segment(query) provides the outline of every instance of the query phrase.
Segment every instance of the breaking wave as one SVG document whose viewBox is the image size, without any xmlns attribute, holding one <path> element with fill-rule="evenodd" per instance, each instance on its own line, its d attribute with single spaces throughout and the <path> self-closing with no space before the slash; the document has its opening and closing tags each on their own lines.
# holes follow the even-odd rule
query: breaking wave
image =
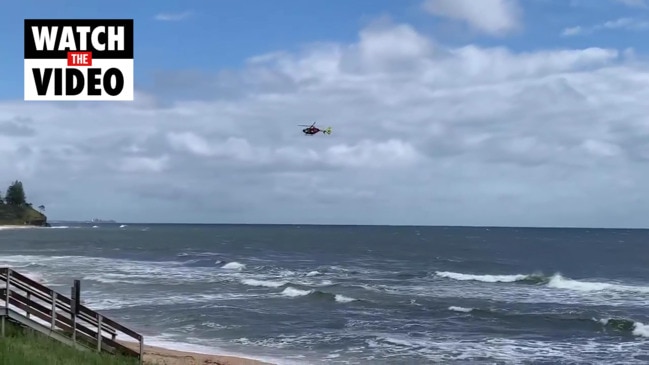
<svg viewBox="0 0 649 365">
<path fill-rule="evenodd" d="M 448 309 L 452 311 L 467 313 L 469 313 L 474 310 L 472 309 L 474 308 L 468 308 L 457 306 L 450 306 Z"/>
<path fill-rule="evenodd" d="M 463 281 L 477 281 L 489 283 L 496 283 L 501 282 L 506 283 L 519 282 L 533 284 L 547 283 L 549 279 L 540 274 L 524 274 L 502 275 L 486 275 L 468 274 L 442 271 L 438 271 L 434 274 L 439 277 Z"/>
<path fill-rule="evenodd" d="M 282 281 L 266 280 L 248 279 L 244 279 L 240 281 L 242 282 L 240 283 L 251 286 L 259 287 L 278 288 L 288 284 L 288 282 Z"/>
<path fill-rule="evenodd" d="M 221 267 L 222 269 L 231 270 L 241 270 L 245 268 L 247 266 L 244 264 L 242 264 L 238 262 L 230 262 L 228 263 L 227 263 Z"/>
<path fill-rule="evenodd" d="M 591 320 L 599 323 L 604 326 L 606 330 L 611 330 L 623 333 L 629 333 L 635 336 L 649 338 L 649 325 L 645 324 L 641 322 L 627 319 L 617 319 L 613 318 L 605 319 L 599 319 L 591 318 Z"/>
<path fill-rule="evenodd" d="M 288 287 L 283 290 L 281 294 L 288 297 L 296 297 L 305 296 L 310 294 L 314 292 L 313 290 L 307 290 L 297 289 L 292 287 Z"/>
<path fill-rule="evenodd" d="M 575 280 L 563 277 L 561 274 L 555 274 L 550 279 L 548 283 L 549 287 L 557 289 L 565 289 L 579 291 L 584 291 L 588 292 L 593 291 L 607 291 L 626 292 L 649 293 L 649 287 L 645 286 L 623 285 L 623 284 L 600 282 Z"/>
<path fill-rule="evenodd" d="M 299 289 L 289 286 L 284 289 L 281 293 L 281 295 L 292 298 L 301 297 L 310 297 L 316 299 L 325 300 L 329 300 L 341 303 L 349 303 L 359 300 L 354 298 L 349 297 L 339 294 L 335 294 L 312 289 L 308 290 L 303 289 Z"/>
<path fill-rule="evenodd" d="M 357 301 L 357 299 L 353 298 L 338 294 L 337 293 L 334 297 L 335 301 L 338 302 L 343 303 L 347 303 L 355 301 Z"/>
<path fill-rule="evenodd" d="M 649 286 L 644 286 L 626 285 L 617 283 L 579 280 L 570 279 L 563 276 L 559 273 L 549 276 L 545 276 L 541 274 L 524 274 L 502 275 L 489 275 L 469 274 L 450 272 L 444 272 L 436 271 L 435 275 L 442 278 L 463 281 L 476 281 L 488 283 L 514 283 L 538 285 L 545 285 L 550 288 L 585 292 L 606 291 L 624 292 L 649 293 Z"/>
</svg>

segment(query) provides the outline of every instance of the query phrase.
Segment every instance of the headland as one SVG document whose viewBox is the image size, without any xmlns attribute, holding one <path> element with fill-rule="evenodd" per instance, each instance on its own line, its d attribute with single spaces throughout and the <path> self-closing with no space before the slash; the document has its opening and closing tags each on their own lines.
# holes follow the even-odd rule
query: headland
<svg viewBox="0 0 649 365">
<path fill-rule="evenodd" d="M 16 180 L 8 186 L 5 196 L 0 196 L 0 227 L 11 228 L 18 228 L 36 226 L 45 227 L 49 226 L 46 215 L 44 214 L 45 206 L 41 205 L 34 209 L 32 204 L 27 201 L 22 182 Z"/>
</svg>

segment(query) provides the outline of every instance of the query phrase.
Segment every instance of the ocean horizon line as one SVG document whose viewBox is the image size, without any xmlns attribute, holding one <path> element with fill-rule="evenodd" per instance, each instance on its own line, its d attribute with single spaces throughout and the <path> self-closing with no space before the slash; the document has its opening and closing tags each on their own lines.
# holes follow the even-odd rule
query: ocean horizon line
<svg viewBox="0 0 649 365">
<path fill-rule="evenodd" d="M 56 224 L 91 224 L 114 225 L 155 225 L 160 226 L 164 225 L 185 226 L 276 226 L 295 227 L 299 226 L 316 227 L 393 227 L 416 228 L 454 228 L 507 229 L 564 229 L 587 230 L 649 230 L 649 227 L 600 227 L 578 226 L 517 226 L 495 225 L 444 225 L 398 224 L 351 224 L 329 223 L 217 223 L 195 222 L 131 222 L 125 221 L 103 222 L 94 222 L 86 220 L 50 220 L 49 223 Z"/>
</svg>

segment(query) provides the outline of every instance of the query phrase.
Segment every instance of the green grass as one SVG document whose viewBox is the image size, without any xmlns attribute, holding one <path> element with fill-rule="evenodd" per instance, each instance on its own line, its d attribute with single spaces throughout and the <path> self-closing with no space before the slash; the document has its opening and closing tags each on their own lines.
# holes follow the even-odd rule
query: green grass
<svg viewBox="0 0 649 365">
<path fill-rule="evenodd" d="M 26 222 L 30 222 L 37 225 L 44 223 L 47 219 L 45 215 L 30 206 L 16 206 L 4 204 L 0 204 L 0 225 L 22 225 Z"/>
<path fill-rule="evenodd" d="M 116 356 L 104 353 L 100 354 L 93 351 L 82 351 L 56 341 L 27 329 L 24 329 L 12 324 L 6 323 L 6 337 L 0 337 L 0 365 L 133 365 L 138 364 L 138 360 L 131 357 Z"/>
</svg>

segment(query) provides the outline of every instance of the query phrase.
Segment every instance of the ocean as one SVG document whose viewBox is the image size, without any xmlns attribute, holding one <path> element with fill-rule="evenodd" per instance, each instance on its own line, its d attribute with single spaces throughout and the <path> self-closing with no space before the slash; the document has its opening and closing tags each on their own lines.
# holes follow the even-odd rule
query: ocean
<svg viewBox="0 0 649 365">
<path fill-rule="evenodd" d="M 119 224 L 81 225 L 0 231 L 0 264 L 38 278 L 68 296 L 73 279 L 81 279 L 81 299 L 89 306 L 143 333 L 147 343 L 185 350 L 238 355 L 287 364 L 649 364 L 649 230 L 358 226 L 184 225 L 129 224 L 121 228 Z"/>
</svg>

